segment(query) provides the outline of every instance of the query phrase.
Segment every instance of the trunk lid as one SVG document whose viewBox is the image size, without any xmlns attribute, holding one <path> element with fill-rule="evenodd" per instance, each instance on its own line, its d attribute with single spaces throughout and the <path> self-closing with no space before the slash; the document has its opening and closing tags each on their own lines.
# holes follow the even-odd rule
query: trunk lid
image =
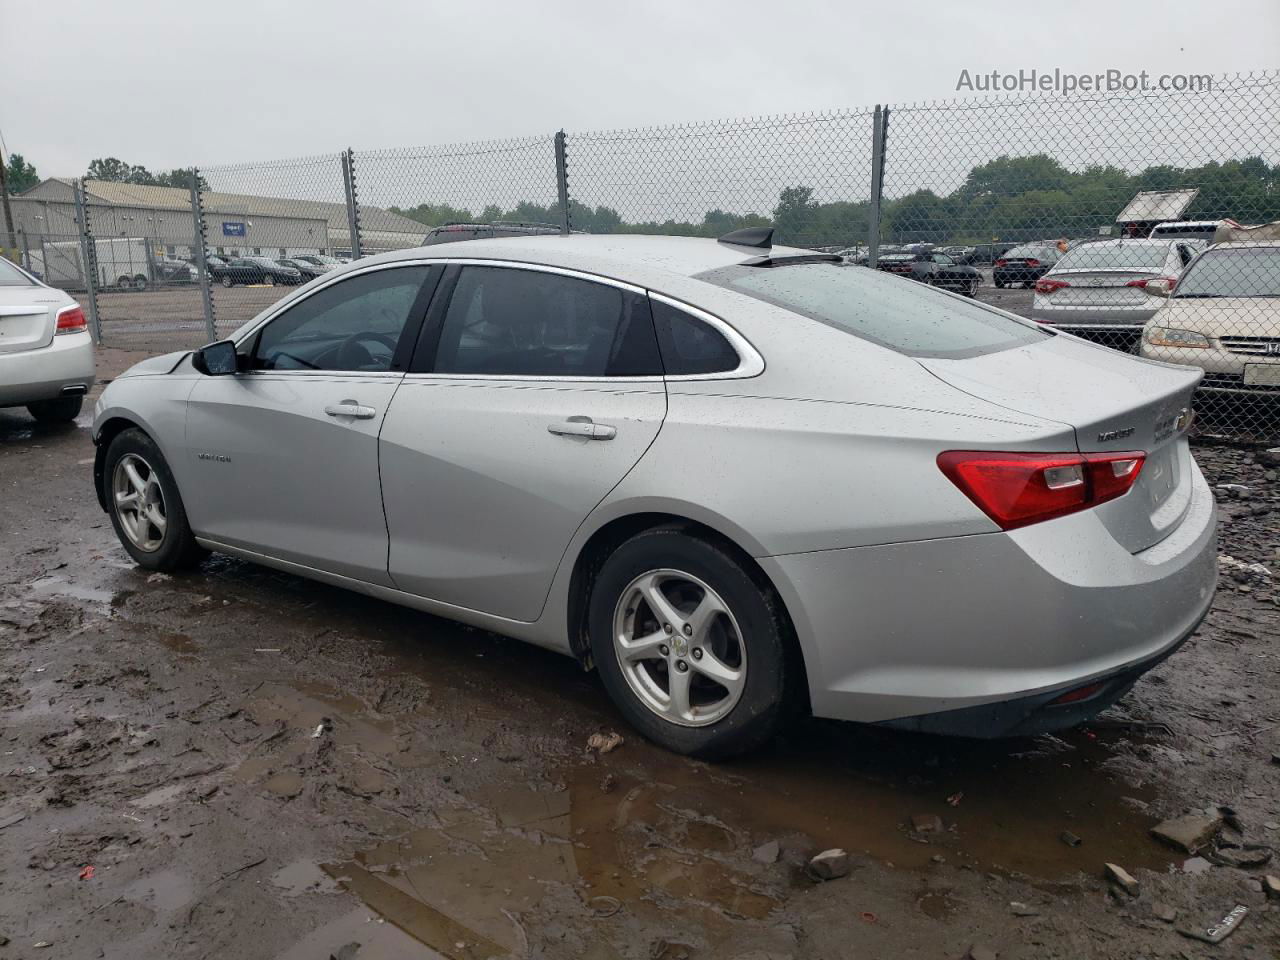
<svg viewBox="0 0 1280 960">
<path fill-rule="evenodd" d="M 1152 298 L 1143 288 L 1127 286 L 1133 280 L 1148 280 L 1161 275 L 1157 272 L 1149 270 L 1079 271 L 1056 271 L 1048 276 L 1052 279 L 1064 281 L 1070 285 L 1055 291 L 1049 296 L 1054 306 L 1145 307 L 1152 303 Z"/>
<path fill-rule="evenodd" d="M 1115 539 L 1133 553 L 1152 547 L 1175 529 L 1189 507 L 1194 470 L 1186 437 L 1193 392 L 1203 374 L 1200 370 L 1150 362 L 1064 336 L 1056 336 L 1028 346 L 967 359 L 917 359 L 921 365 L 949 384 L 972 395 L 1016 411 L 1072 426 L 1080 452 L 1143 451 L 1148 455 L 1137 482 L 1125 496 L 1093 508 Z"/>
<path fill-rule="evenodd" d="M 53 341 L 56 313 L 66 302 L 62 295 L 43 286 L 0 286 L 0 354 L 8 354 L 46 347 Z"/>
</svg>

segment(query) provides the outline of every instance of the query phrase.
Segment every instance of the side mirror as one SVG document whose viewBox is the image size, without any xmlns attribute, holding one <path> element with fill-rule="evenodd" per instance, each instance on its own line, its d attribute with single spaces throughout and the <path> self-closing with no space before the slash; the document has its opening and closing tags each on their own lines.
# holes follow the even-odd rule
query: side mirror
<svg viewBox="0 0 1280 960">
<path fill-rule="evenodd" d="M 238 372 L 239 362 L 235 343 L 229 339 L 209 344 L 196 350 L 192 359 L 193 366 L 201 373 L 211 376 L 231 375 Z"/>
<path fill-rule="evenodd" d="M 1174 281 L 1167 278 L 1156 278 L 1147 282 L 1144 287 L 1145 292 L 1149 295 L 1161 298 L 1169 298 L 1173 290 Z"/>
</svg>

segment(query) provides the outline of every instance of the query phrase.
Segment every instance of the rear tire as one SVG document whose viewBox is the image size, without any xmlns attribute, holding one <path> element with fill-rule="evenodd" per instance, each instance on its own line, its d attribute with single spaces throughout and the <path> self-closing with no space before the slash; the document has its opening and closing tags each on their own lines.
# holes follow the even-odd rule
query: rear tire
<svg viewBox="0 0 1280 960">
<path fill-rule="evenodd" d="M 108 446 L 103 479 L 105 498 L 113 527 L 124 548 L 138 565 L 150 570 L 169 572 L 192 567 L 206 556 L 207 552 L 197 544 L 188 523 L 181 497 L 168 464 L 152 438 L 138 428 L 130 428 L 117 435 Z"/>
<path fill-rule="evenodd" d="M 793 706 L 802 702 L 795 656 L 789 646 L 789 631 L 772 590 L 759 584 L 732 553 L 716 544 L 669 526 L 640 533 L 618 547 L 605 561 L 591 589 L 588 606 L 588 629 L 593 658 L 607 692 L 627 721 L 646 738 L 674 752 L 706 758 L 724 757 L 751 750 L 771 739 Z M 652 603 L 645 598 L 661 591 Z"/>
<path fill-rule="evenodd" d="M 234 283 L 233 279 L 228 275 L 224 275 L 221 279 L 221 285 L 225 288 L 229 289 L 233 287 Z"/>
<path fill-rule="evenodd" d="M 148 286 L 148 282 L 147 277 L 140 275 L 134 277 L 134 289 L 139 292 L 142 292 L 146 290 Z"/>
<path fill-rule="evenodd" d="M 1004 281 L 997 279 L 993 281 L 995 286 L 1001 289 L 1005 288 L 1006 285 Z"/>
<path fill-rule="evenodd" d="M 27 405 L 27 409 L 33 418 L 42 423 L 68 423 L 74 421 L 81 411 L 84 397 L 78 395 L 34 402 Z"/>
</svg>

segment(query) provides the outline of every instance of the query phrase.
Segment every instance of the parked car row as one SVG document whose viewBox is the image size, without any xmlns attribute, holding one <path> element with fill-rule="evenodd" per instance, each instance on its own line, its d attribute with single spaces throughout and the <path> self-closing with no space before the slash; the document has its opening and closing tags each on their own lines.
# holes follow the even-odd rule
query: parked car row
<svg viewBox="0 0 1280 960">
<path fill-rule="evenodd" d="M 935 251 L 914 253 L 888 253 L 877 258 L 877 269 L 975 298 L 982 278 L 978 270 L 972 266 L 960 264 L 947 254 Z"/>
</svg>

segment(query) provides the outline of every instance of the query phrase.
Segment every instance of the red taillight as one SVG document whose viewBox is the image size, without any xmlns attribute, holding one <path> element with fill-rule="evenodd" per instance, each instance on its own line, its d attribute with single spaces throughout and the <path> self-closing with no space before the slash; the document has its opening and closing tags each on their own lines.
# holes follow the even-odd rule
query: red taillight
<svg viewBox="0 0 1280 960">
<path fill-rule="evenodd" d="M 1029 258 L 1025 260 L 1025 265 L 1034 267 L 1040 265 L 1040 260 L 1033 258 Z"/>
<path fill-rule="evenodd" d="M 994 261 L 993 266 L 999 267 L 1007 265 L 1007 260 L 1003 259 L 998 259 Z"/>
<path fill-rule="evenodd" d="M 938 466 L 951 481 L 1003 529 L 1009 530 L 1083 510 L 1123 495 L 1130 489 L 1140 473 L 1145 457 L 1143 452 L 1084 454 L 995 453 L 984 451 L 948 451 L 937 456 Z"/>
<path fill-rule="evenodd" d="M 1178 279 L 1175 277 L 1162 276 L 1158 277 L 1138 279 L 1127 282 L 1125 287 L 1131 287 L 1145 289 L 1148 284 L 1153 281 L 1158 280 L 1167 282 L 1169 291 L 1172 292 Z"/>
<path fill-rule="evenodd" d="M 1062 280 L 1045 277 L 1043 277 L 1035 283 L 1035 291 L 1044 294 L 1048 294 L 1060 289 L 1066 288 L 1071 285 L 1067 282 Z"/>
<path fill-rule="evenodd" d="M 82 308 L 78 305 L 63 307 L 57 312 L 55 334 L 64 334 L 84 332 L 87 328 L 87 322 Z"/>
</svg>

